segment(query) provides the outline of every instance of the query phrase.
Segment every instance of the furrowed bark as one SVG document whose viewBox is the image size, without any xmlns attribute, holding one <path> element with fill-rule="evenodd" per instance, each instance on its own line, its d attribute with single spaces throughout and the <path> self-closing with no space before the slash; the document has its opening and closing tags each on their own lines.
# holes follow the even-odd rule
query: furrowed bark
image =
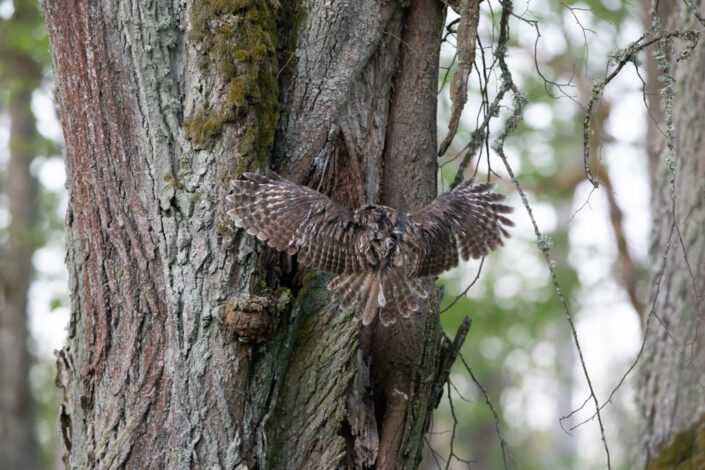
<svg viewBox="0 0 705 470">
<path fill-rule="evenodd" d="M 239 299 L 238 311 L 254 310 L 250 287 L 260 285 L 259 247 L 249 237 L 233 236 L 224 224 L 222 201 L 237 163 L 232 148 L 238 128 L 234 123 L 223 130 L 222 138 L 207 150 L 196 149 L 184 136 L 182 117 L 199 98 L 198 89 L 216 90 L 210 77 L 201 72 L 193 50 L 183 40 L 188 21 L 187 11 L 164 3 L 148 7 L 142 3 L 106 2 L 91 4 L 48 0 L 45 5 L 52 46 L 61 118 L 65 133 L 70 202 L 67 217 L 68 259 L 72 308 L 68 343 L 59 356 L 59 380 L 66 396 L 61 418 L 69 468 L 180 468 L 220 465 L 229 469 L 254 455 L 254 450 L 239 447 L 244 435 L 255 436 L 263 414 L 246 409 L 249 374 L 264 373 L 250 361 L 252 346 L 241 344 L 221 325 L 227 299 Z M 257 305 L 271 308 L 267 298 Z"/>
<path fill-rule="evenodd" d="M 422 1 L 407 14 L 400 3 L 338 1 L 331 5 L 316 1 L 283 4 L 264 0 L 221 2 L 198 0 L 186 3 L 149 5 L 103 0 L 90 5 L 64 0 L 45 0 L 66 147 L 70 199 L 67 223 L 72 314 L 67 345 L 59 355 L 59 381 L 66 395 L 61 418 L 69 468 L 236 468 L 373 468 L 380 448 L 389 448 L 401 466 L 416 466 L 430 412 L 428 384 L 418 382 L 437 362 L 438 316 L 420 316 L 408 338 L 423 345 L 413 357 L 396 356 L 393 362 L 414 373 L 410 389 L 420 401 L 402 409 L 404 437 L 379 441 L 379 429 L 390 425 L 376 422 L 390 401 L 372 402 L 370 365 L 358 348 L 359 321 L 330 301 L 326 275 L 306 272 L 232 226 L 224 213 L 229 178 L 270 165 L 295 181 L 318 187 L 349 208 L 380 199 L 381 167 L 390 156 L 390 138 L 406 141 L 405 155 L 417 155 L 410 165 L 425 162 L 410 184 L 420 184 L 418 206 L 435 195 L 435 89 L 443 4 Z M 420 100 L 424 124 L 400 129 L 389 125 L 391 112 Z M 422 43 L 405 54 L 431 54 L 396 63 L 403 46 L 402 27 Z M 427 25 L 412 20 L 422 6 L 432 8 L 435 22 Z M 404 132 L 427 132 L 423 139 L 406 139 Z M 393 78 L 398 88 L 390 111 Z M 412 67 L 423 64 L 419 77 L 413 77 Z"/>
<path fill-rule="evenodd" d="M 691 58 L 678 62 L 670 60 L 676 93 L 673 109 L 676 159 L 670 163 L 662 138 L 660 146 L 651 144 L 652 196 L 653 228 L 651 237 L 652 275 L 647 312 L 653 304 L 638 381 L 638 400 L 641 418 L 637 450 L 637 468 L 657 469 L 666 468 L 699 468 L 705 460 L 705 386 L 702 372 L 705 368 L 705 251 L 705 233 L 702 229 L 705 218 L 704 189 L 705 171 L 705 151 L 703 144 L 705 97 L 702 92 L 701 74 L 705 64 L 705 49 L 701 41 Z M 684 3 L 672 7 L 669 19 L 663 19 L 671 27 L 701 28 Z M 676 42 L 669 58 L 677 57 L 680 45 Z M 705 1 L 693 2 L 700 12 L 705 11 Z M 651 75 L 648 80 L 657 83 L 657 76 Z M 673 210 L 677 229 L 673 228 Z M 662 130 L 669 124 L 661 123 Z M 652 108 L 659 103 L 651 102 Z"/>
<path fill-rule="evenodd" d="M 441 35 L 445 17 L 442 3 L 433 0 L 413 1 L 406 17 L 399 68 L 394 79 L 394 93 L 391 103 L 384 162 L 384 177 L 382 203 L 410 213 L 431 202 L 436 197 L 437 147 L 436 115 L 438 72 Z M 374 337 L 374 365 L 380 391 L 386 402 L 382 424 L 378 468 L 415 468 L 421 460 L 423 441 L 428 422 L 418 417 L 430 415 L 430 411 L 437 405 L 432 398 L 434 382 L 427 379 L 434 376 L 440 351 L 440 326 L 437 313 L 441 295 L 429 280 L 424 287 L 430 292 L 428 309 L 388 328 L 377 328 Z"/>
<path fill-rule="evenodd" d="M 311 179 L 318 181 L 334 174 L 336 164 L 341 167 L 348 159 L 356 168 L 351 169 L 354 184 L 348 192 L 355 193 L 350 198 L 373 202 L 379 199 L 379 192 L 382 158 L 384 150 L 392 82 L 399 53 L 403 9 L 398 2 L 367 0 L 361 2 L 339 1 L 329 8 L 323 8 L 314 1 L 302 3 L 307 14 L 296 45 L 296 65 L 290 85 L 282 90 L 285 109 L 279 122 L 275 150 L 275 166 L 294 181 L 301 183 Z M 353 205 L 356 209 L 359 201 L 355 200 Z"/>
</svg>

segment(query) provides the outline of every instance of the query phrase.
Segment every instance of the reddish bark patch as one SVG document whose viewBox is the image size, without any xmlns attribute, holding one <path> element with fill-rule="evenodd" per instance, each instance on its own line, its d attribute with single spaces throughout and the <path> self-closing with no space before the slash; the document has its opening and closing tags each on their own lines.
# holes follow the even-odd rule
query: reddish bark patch
<svg viewBox="0 0 705 470">
<path fill-rule="evenodd" d="M 223 308 L 223 322 L 226 329 L 238 337 L 241 341 L 255 343 L 260 343 L 265 341 L 270 337 L 274 327 L 274 322 L 271 316 L 261 305 L 251 304 L 251 309 L 247 311 L 241 309 L 234 303 L 228 303 Z"/>
<path fill-rule="evenodd" d="M 168 317 L 162 267 L 150 221 L 151 207 L 145 203 L 153 193 L 152 182 L 148 175 L 150 153 L 143 151 L 139 141 L 143 124 L 135 91 L 134 74 L 128 56 L 114 46 L 124 40 L 119 29 L 106 25 L 101 7 L 93 3 L 52 0 L 44 2 L 53 55 L 57 94 L 65 140 L 69 192 L 68 239 L 68 262 L 73 292 L 71 332 L 65 354 L 71 366 L 60 371 L 60 381 L 67 393 L 67 404 L 61 421 L 86 432 L 84 446 L 93 447 L 102 442 L 104 455 L 88 455 L 88 462 L 107 458 L 112 466 L 142 467 L 140 447 L 159 448 L 167 444 L 159 434 L 169 408 L 164 406 L 170 385 L 163 379 L 166 347 L 165 321 Z M 132 432 L 145 438 L 128 442 L 124 437 Z M 124 410 L 129 408 L 129 420 Z"/>
</svg>

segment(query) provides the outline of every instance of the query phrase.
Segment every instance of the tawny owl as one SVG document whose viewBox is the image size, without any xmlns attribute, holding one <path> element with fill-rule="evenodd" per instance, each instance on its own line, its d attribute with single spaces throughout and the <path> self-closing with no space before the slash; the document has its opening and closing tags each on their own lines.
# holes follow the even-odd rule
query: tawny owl
<svg viewBox="0 0 705 470">
<path fill-rule="evenodd" d="M 400 316 L 406 318 L 419 309 L 427 294 L 418 278 L 435 275 L 458 265 L 459 255 L 464 260 L 481 257 L 503 244 L 501 236 L 509 236 L 504 226 L 512 226 L 513 222 L 503 215 L 511 212 L 512 208 L 498 203 L 505 195 L 490 192 L 494 184 L 475 184 L 470 180 L 441 195 L 431 203 L 414 214 L 404 214 L 386 206 L 367 205 L 353 212 L 341 207 L 326 196 L 312 189 L 297 185 L 270 171 L 265 175 L 245 173 L 246 180 L 234 180 L 231 185 L 238 191 L 226 198 L 236 206 L 227 213 L 235 219 L 235 224 L 276 249 L 292 255 L 298 253 L 298 261 L 308 266 L 338 275 L 327 285 L 344 308 L 356 305 L 356 314 L 364 324 L 369 324 L 379 312 L 381 324 L 390 325 Z"/>
</svg>

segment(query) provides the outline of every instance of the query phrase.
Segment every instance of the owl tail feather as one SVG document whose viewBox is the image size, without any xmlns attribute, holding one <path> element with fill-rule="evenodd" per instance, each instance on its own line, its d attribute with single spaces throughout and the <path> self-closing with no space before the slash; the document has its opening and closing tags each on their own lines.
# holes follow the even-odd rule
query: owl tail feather
<svg viewBox="0 0 705 470">
<path fill-rule="evenodd" d="M 382 286 L 383 282 L 379 275 L 372 273 L 367 274 L 342 274 L 337 276 L 328 284 L 328 288 L 333 292 L 335 298 L 339 299 L 343 308 L 346 308 L 356 304 L 356 317 L 361 319 L 364 325 L 370 324 L 374 319 L 379 308 L 385 306 L 387 302 L 384 290 Z"/>
<path fill-rule="evenodd" d="M 327 286 L 345 309 L 356 304 L 356 316 L 361 319 L 365 326 L 372 322 L 379 311 L 381 324 L 388 326 L 396 322 L 398 317 L 408 318 L 412 312 L 418 312 L 422 306 L 422 300 L 427 298 L 427 294 L 419 280 L 395 276 L 382 276 L 372 273 L 366 274 L 342 274 L 337 276 Z"/>
<path fill-rule="evenodd" d="M 423 302 L 428 296 L 420 280 L 397 276 L 384 276 L 382 284 L 387 300 L 387 306 L 381 306 L 379 313 L 381 322 L 385 327 L 393 324 L 400 318 L 408 319 L 413 312 L 419 312 L 422 308 Z"/>
</svg>

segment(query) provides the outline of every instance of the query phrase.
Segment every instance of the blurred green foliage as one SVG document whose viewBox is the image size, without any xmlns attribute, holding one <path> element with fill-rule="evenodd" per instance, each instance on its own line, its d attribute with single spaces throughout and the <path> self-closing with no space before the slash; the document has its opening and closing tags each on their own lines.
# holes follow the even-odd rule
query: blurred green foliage
<svg viewBox="0 0 705 470">
<path fill-rule="evenodd" d="M 0 95 L 0 107 L 6 107 L 10 92 L 16 87 L 29 87 L 33 89 L 40 85 L 28 79 L 21 69 L 17 70 L 17 62 L 30 60 L 37 67 L 47 70 L 51 64 L 48 37 L 41 11 L 39 2 L 34 0 L 5 0 L 0 2 L 3 11 L 12 12 L 8 18 L 0 16 L 0 81 L 3 85 Z"/>
<path fill-rule="evenodd" d="M 16 107 L 19 103 L 32 114 L 32 96 L 51 85 L 49 44 L 40 4 L 37 0 L 0 0 L 0 115 L 9 116 L 10 106 L 13 99 Z M 58 453 L 59 449 L 57 412 L 59 404 L 60 392 L 54 385 L 55 368 L 54 359 L 36 355 L 29 373 L 30 385 L 34 400 L 35 434 L 38 445 L 37 465 L 39 469 L 54 469 L 59 464 Z M 57 211 L 60 197 L 56 192 L 40 186 L 38 195 L 36 224 L 31 227 L 14 227 L 23 231 L 20 237 L 37 249 L 43 247 L 50 239 L 63 245 L 63 217 Z M 46 137 L 37 132 L 31 141 L 20 141 L 10 138 L 9 147 L 24 146 L 25 153 L 33 156 L 32 168 L 34 176 L 47 158 L 55 158 L 60 152 L 60 143 Z M 6 179 L 12 176 L 7 174 L 7 159 L 8 149 L 0 149 L 0 209 L 7 206 L 7 197 L 4 193 Z M 5 242 L 8 228 L 0 220 L 0 245 Z M 55 299 L 53 307 L 58 307 L 65 300 Z"/>
<path fill-rule="evenodd" d="M 572 410 L 573 373 L 577 358 L 570 329 L 547 267 L 532 231 L 521 233 L 515 227 L 510 251 L 505 247 L 485 259 L 479 279 L 466 296 L 456 299 L 473 279 L 478 263 L 473 263 L 467 272 L 440 277 L 446 292 L 441 306 L 443 327 L 452 339 L 464 316 L 472 318 L 472 326 L 461 352 L 498 411 L 502 430 L 518 468 L 533 470 L 546 469 L 604 468 L 604 454 L 599 454 L 590 462 L 579 462 L 574 439 L 560 428 L 557 413 L 547 425 L 531 418 L 541 411 L 529 409 L 537 401 L 566 414 Z M 580 43 L 584 37 L 588 45 L 594 38 L 614 49 L 619 40 L 620 27 L 627 22 L 640 24 L 640 3 L 591 0 L 576 2 L 514 2 L 515 14 L 510 24 L 511 36 L 508 59 L 515 82 L 533 106 L 538 104 L 550 118 L 548 125 L 523 119 L 504 147 L 515 157 L 513 170 L 532 203 L 550 207 L 557 224 L 550 230 L 540 229 L 553 240 L 551 254 L 563 295 L 575 306 L 583 288 L 574 265 L 570 264 L 569 218 L 575 210 L 573 198 L 576 187 L 584 180 L 582 156 L 582 102 L 607 63 L 607 56 L 589 58 L 590 48 Z M 470 460 L 472 469 L 504 469 L 492 413 L 461 361 L 456 361 L 451 374 L 452 411 L 446 395 L 434 418 L 424 468 L 445 468 L 454 420 L 457 421 L 453 449 L 458 458 Z M 453 146 L 441 160 L 441 189 L 447 189 L 455 176 L 462 148 L 475 130 L 467 121 L 480 121 L 478 73 L 472 73 L 469 104 L 464 112 L 472 118 L 462 121 Z M 501 8 L 498 1 L 487 1 L 482 4 L 479 34 L 485 50 L 485 66 L 490 68 Z M 486 146 L 465 171 L 465 177 L 488 178 Z M 439 142 L 445 135 L 450 103 L 439 103 Z M 499 70 L 487 72 L 489 102 L 493 98 Z M 502 162 L 491 154 L 489 159 L 493 172 L 504 174 Z M 515 197 L 513 220 L 526 216 L 520 200 Z M 503 193 L 515 193 L 514 187 L 492 175 Z M 444 54 L 450 77 L 455 67 L 451 52 Z M 454 457 L 449 468 L 469 468 L 465 463 Z M 539 71 L 548 80 L 571 85 L 558 88 L 540 76 Z M 613 464 L 613 468 L 628 468 L 624 458 Z M 602 61 L 602 70 L 591 68 L 590 63 Z M 504 109 L 496 120 L 501 124 L 508 113 Z M 481 71 L 483 63 L 479 50 L 476 64 Z M 624 446 L 616 435 L 612 447 Z M 561 38 L 566 43 L 561 47 L 554 44 Z M 447 70 L 441 70 L 441 87 Z M 537 26 L 542 36 L 536 44 Z M 548 49 L 545 41 L 554 41 Z"/>
<path fill-rule="evenodd" d="M 576 452 L 555 421 L 549 428 L 531 423 L 531 414 L 517 418 L 515 410 L 526 406 L 526 387 L 545 388 L 544 394 L 558 401 L 561 391 L 570 396 L 575 355 L 570 331 L 533 235 L 526 236 L 512 231 L 516 243 L 510 252 L 501 251 L 485 260 L 479 281 L 471 289 L 469 298 L 461 298 L 440 317 L 451 338 L 466 314 L 474 321 L 461 353 L 489 395 L 502 418 L 501 427 L 520 469 L 577 469 Z M 542 104 L 552 112 L 549 126 L 536 126 L 530 121 L 522 121 L 506 145 L 518 159 L 517 177 L 534 202 L 550 205 L 558 221 L 554 230 L 545 233 L 554 241 L 551 252 L 564 296 L 572 302 L 582 288 L 575 268 L 567 261 L 571 250 L 565 216 L 570 214 L 574 189 L 582 179 L 582 117 L 580 107 L 539 75 L 536 65 L 546 78 L 562 83 L 570 82 L 575 86 L 564 89 L 579 102 L 591 85 L 585 70 L 589 67 L 589 49 L 580 45 L 580 39 L 570 38 L 567 29 L 575 29 L 578 18 L 586 18 L 585 38 L 615 44 L 625 21 L 639 22 L 639 3 L 599 0 L 572 1 L 514 2 L 517 16 L 511 21 L 510 64 L 530 64 L 511 69 L 515 80 L 531 105 Z M 14 65 L 18 55 L 29 59 L 49 75 L 48 41 L 38 2 L 24 0 L 0 1 L 0 11 L 13 11 L 11 16 L 0 19 L 0 114 L 6 110 L 14 87 L 29 86 L 34 90 L 43 85 L 25 81 Z M 450 378 L 457 424 L 454 451 L 461 457 L 478 461 L 472 468 L 490 469 L 503 468 L 499 444 L 492 415 L 461 362 L 455 364 Z M 54 359 L 37 358 L 30 375 L 35 402 L 41 468 L 54 468 L 58 444 L 56 416 L 60 392 L 53 386 Z M 64 225 L 56 215 L 57 193 L 43 189 L 40 194 L 40 245 L 61 231 Z M 497 0 L 483 1 L 480 33 L 488 67 L 492 62 L 492 46 L 496 38 L 500 6 Z M 443 457 L 447 455 L 453 418 L 446 398 L 434 417 L 430 443 Z M 448 188 L 458 164 L 453 158 L 475 130 L 465 122 L 447 156 L 441 160 L 443 187 Z M 461 279 L 445 276 L 439 281 L 447 288 L 442 307 L 443 311 L 473 278 Z M 58 144 L 41 136 L 34 144 L 36 155 L 54 156 Z M 535 26 L 521 19 L 535 21 L 544 35 L 537 45 L 537 63 L 533 65 Z M 473 96 L 481 95 L 473 73 L 467 114 L 471 112 Z M 565 47 L 547 46 L 546 41 L 555 41 L 557 36 L 564 36 Z M 64 298 L 52 298 L 50 308 L 61 308 Z M 480 165 L 477 177 L 486 178 L 487 168 Z M 485 153 L 475 157 L 475 164 L 488 160 Z M 423 463 L 429 468 L 436 468 L 431 457 Z M 501 185 L 502 192 L 512 193 L 512 186 Z M 447 127 L 441 122 L 439 126 L 441 139 Z M 456 460 L 451 468 L 467 468 Z M 441 117 L 450 105 L 441 103 Z M 516 200 L 516 214 L 524 211 Z M 496 170 L 502 163 L 490 160 Z M 489 74 L 491 83 L 499 72 Z M 466 172 L 467 177 L 474 172 L 474 166 Z M 476 62 L 482 67 L 481 55 Z M 534 379 L 545 382 L 531 384 Z"/>
<path fill-rule="evenodd" d="M 37 461 L 40 469 L 50 469 L 63 468 L 63 464 L 59 458 L 62 452 L 58 426 L 58 412 L 61 401 L 61 390 L 56 387 L 54 381 L 56 374 L 56 364 L 54 358 L 40 357 L 35 357 L 35 362 L 30 371 L 30 383 L 35 405 L 35 431 L 39 448 L 39 453 Z"/>
</svg>

